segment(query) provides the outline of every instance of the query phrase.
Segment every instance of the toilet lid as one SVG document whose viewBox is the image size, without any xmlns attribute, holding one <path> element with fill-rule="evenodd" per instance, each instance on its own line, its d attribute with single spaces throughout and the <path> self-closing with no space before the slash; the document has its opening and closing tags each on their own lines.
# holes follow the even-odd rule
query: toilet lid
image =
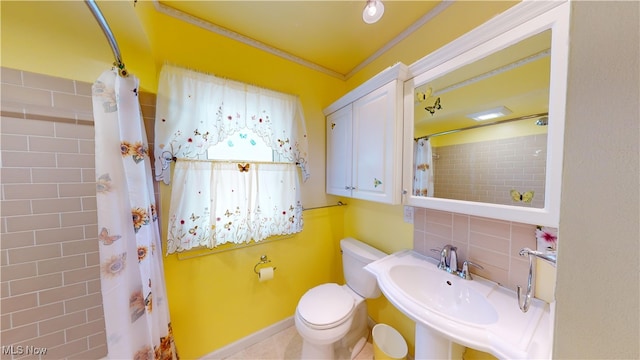
<svg viewBox="0 0 640 360">
<path fill-rule="evenodd" d="M 340 321 L 349 315 L 353 308 L 355 300 L 351 295 L 340 286 L 334 283 L 330 283 L 320 285 L 309 290 L 302 297 L 298 305 L 298 312 L 305 321 L 313 325 L 318 326 L 329 325 Z"/>
</svg>

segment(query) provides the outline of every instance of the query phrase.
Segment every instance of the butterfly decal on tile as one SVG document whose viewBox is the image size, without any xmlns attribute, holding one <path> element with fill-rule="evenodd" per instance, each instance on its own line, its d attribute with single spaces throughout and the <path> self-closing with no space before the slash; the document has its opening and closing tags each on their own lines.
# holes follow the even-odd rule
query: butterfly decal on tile
<svg viewBox="0 0 640 360">
<path fill-rule="evenodd" d="M 237 165 L 240 172 L 248 172 L 249 170 L 250 165 L 249 163 L 243 164 L 238 163 Z"/>
<path fill-rule="evenodd" d="M 522 193 L 521 193 L 516 190 L 511 190 L 510 193 L 511 197 L 513 201 L 518 202 L 531 203 L 534 197 L 534 191 L 529 191 Z"/>
<path fill-rule="evenodd" d="M 438 110 L 442 109 L 441 103 L 440 101 L 440 97 L 438 97 L 435 102 L 433 106 L 429 106 L 425 107 L 425 111 L 426 110 L 432 115 L 434 115 L 435 111 Z"/>
<path fill-rule="evenodd" d="M 109 231 L 107 228 L 103 227 L 100 232 L 98 238 L 104 245 L 110 245 L 117 240 L 121 238 L 121 236 L 119 235 L 109 235 Z"/>
</svg>

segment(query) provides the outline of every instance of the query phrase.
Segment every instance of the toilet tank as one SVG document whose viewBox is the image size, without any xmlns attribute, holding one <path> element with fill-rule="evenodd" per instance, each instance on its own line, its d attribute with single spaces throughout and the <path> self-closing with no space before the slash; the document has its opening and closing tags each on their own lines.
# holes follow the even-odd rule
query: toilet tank
<svg viewBox="0 0 640 360">
<path fill-rule="evenodd" d="M 387 255 L 387 254 L 362 242 L 352 238 L 346 238 L 341 240 L 340 244 L 342 251 L 342 258 L 344 275 L 347 285 L 358 294 L 365 298 L 378 298 L 381 294 L 376 278 L 370 273 L 363 269 L 366 265 Z"/>
</svg>

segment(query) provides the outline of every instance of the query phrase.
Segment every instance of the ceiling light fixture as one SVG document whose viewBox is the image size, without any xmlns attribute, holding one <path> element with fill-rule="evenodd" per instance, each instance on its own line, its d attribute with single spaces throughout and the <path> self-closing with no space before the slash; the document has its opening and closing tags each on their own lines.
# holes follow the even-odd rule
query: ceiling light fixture
<svg viewBox="0 0 640 360">
<path fill-rule="evenodd" d="M 512 113 L 512 111 L 504 106 L 499 107 L 471 114 L 467 115 L 467 117 L 477 121 L 483 121 L 493 119 L 507 115 Z"/>
<path fill-rule="evenodd" d="M 384 6 L 381 0 L 367 0 L 367 4 L 363 10 L 363 21 L 368 24 L 372 24 L 378 21 L 382 16 L 384 12 Z"/>
</svg>

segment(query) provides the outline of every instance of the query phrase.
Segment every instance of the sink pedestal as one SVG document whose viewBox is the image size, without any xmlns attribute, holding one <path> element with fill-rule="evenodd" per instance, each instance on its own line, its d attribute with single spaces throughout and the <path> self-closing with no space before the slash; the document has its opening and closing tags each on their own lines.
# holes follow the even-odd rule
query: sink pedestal
<svg viewBox="0 0 640 360">
<path fill-rule="evenodd" d="M 464 351 L 464 347 L 442 336 L 441 333 L 425 325 L 416 322 L 415 341 L 415 360 L 430 359 L 436 359 L 440 360 L 445 359 L 461 359 Z"/>
</svg>

